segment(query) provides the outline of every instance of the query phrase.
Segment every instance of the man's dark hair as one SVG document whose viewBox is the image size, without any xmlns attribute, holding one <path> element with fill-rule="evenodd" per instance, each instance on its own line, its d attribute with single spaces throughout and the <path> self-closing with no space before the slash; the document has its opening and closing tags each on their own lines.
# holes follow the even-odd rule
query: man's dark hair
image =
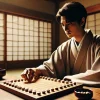
<svg viewBox="0 0 100 100">
<path fill-rule="evenodd" d="M 67 20 L 67 22 L 76 22 L 80 23 L 83 17 L 85 18 L 85 22 L 86 22 L 87 14 L 87 12 L 85 8 L 81 3 L 77 2 L 69 2 L 71 3 L 67 3 L 60 9 L 59 10 L 57 13 L 56 17 L 58 22 L 60 23 L 60 18 L 61 16 L 65 16 Z M 85 27 L 85 23 L 84 22 L 83 29 Z"/>
</svg>

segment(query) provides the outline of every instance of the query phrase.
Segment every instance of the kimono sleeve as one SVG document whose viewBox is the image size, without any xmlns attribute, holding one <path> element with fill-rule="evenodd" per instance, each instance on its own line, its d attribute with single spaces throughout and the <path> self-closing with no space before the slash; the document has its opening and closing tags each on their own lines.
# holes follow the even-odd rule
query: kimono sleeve
<svg viewBox="0 0 100 100">
<path fill-rule="evenodd" d="M 95 60 L 92 66 L 92 70 L 96 70 L 96 71 L 100 70 L 100 36 L 99 36 L 97 41 L 95 53 Z"/>
<path fill-rule="evenodd" d="M 64 77 L 66 72 L 66 65 L 67 61 L 66 63 L 67 51 L 68 43 L 66 42 L 64 43 L 55 50 L 52 54 L 49 60 L 45 61 L 44 62 L 44 63 L 37 68 L 41 69 L 41 71 L 43 75 L 53 77 L 60 78 L 60 79 Z"/>
</svg>

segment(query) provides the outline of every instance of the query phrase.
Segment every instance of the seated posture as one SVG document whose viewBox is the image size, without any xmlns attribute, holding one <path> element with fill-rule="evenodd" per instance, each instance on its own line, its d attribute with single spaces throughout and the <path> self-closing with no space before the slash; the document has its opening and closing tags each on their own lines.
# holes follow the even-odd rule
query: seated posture
<svg viewBox="0 0 100 100">
<path fill-rule="evenodd" d="M 87 12 L 84 6 L 78 2 L 71 2 L 67 3 L 58 11 L 56 16 L 58 23 L 60 23 L 65 33 L 70 39 L 60 45 L 52 54 L 49 60 L 46 61 L 41 65 L 36 68 L 27 68 L 23 71 L 21 75 L 22 77 L 23 78 L 29 82 L 36 81 L 39 77 L 41 75 L 52 77 L 60 78 L 61 79 L 68 75 L 74 75 L 79 73 L 83 73 L 87 71 L 88 70 L 100 70 L 100 36 L 95 35 L 95 37 L 92 33 L 90 29 L 84 29 L 85 27 L 87 15 Z"/>
</svg>

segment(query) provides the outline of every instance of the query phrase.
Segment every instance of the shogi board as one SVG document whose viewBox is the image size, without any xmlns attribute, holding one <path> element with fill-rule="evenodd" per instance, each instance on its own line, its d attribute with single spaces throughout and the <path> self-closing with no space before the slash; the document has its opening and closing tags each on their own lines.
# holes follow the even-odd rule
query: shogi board
<svg viewBox="0 0 100 100">
<path fill-rule="evenodd" d="M 74 83 L 70 81 L 66 81 L 54 78 L 47 77 L 43 76 L 41 76 L 36 82 L 32 83 L 24 83 L 26 82 L 22 79 L 18 79 L 9 81 L 5 81 L 1 83 L 0 84 L 0 88 L 12 93 L 18 96 L 24 98 L 22 99 L 33 100 L 49 100 L 47 99 L 51 100 L 60 96 L 66 95 L 69 94 L 69 93 L 74 91 L 74 89 L 82 86 L 82 84 L 76 83 L 74 81 Z"/>
</svg>

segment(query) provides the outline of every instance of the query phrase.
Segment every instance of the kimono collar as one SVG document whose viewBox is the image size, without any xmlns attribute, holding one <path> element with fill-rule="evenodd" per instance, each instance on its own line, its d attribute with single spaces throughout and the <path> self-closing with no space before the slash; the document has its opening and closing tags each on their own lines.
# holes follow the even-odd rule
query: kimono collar
<svg viewBox="0 0 100 100">
<path fill-rule="evenodd" d="M 74 64 L 73 72 L 74 70 L 75 73 L 79 73 L 79 72 L 81 68 L 81 66 L 85 56 L 86 56 L 87 51 L 89 46 L 92 42 L 93 36 L 92 32 L 90 30 L 86 30 L 86 33 L 82 40 L 82 45 L 80 47 L 79 53 L 78 51 Z M 73 48 L 72 50 L 73 54 L 75 52 Z"/>
<path fill-rule="evenodd" d="M 72 38 L 78 51 L 79 51 L 82 45 L 83 41 L 85 38 L 87 34 L 91 33 L 92 34 L 91 30 L 89 29 L 85 29 L 85 33 L 83 37 L 78 45 L 77 44 L 74 38 Z"/>
</svg>

